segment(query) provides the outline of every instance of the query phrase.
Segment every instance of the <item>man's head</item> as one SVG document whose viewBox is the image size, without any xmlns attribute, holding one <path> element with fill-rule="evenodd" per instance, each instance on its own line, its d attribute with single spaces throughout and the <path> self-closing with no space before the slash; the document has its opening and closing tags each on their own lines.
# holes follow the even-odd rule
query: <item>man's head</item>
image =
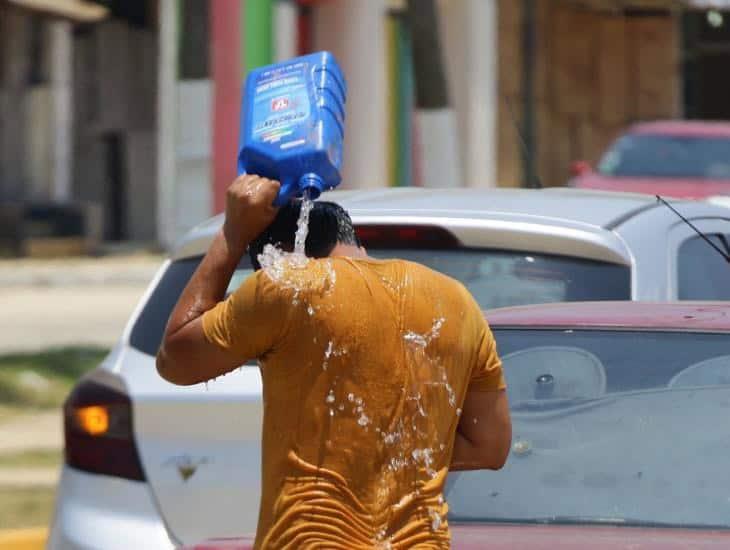
<svg viewBox="0 0 730 550">
<path fill-rule="evenodd" d="M 315 201 L 309 217 L 309 231 L 305 244 L 305 255 L 312 258 L 321 258 L 329 256 L 337 245 L 343 245 L 359 247 L 360 243 L 356 235 L 352 221 L 346 210 L 337 204 L 325 201 Z M 257 258 L 266 244 L 272 244 L 284 250 L 293 251 L 297 223 L 301 210 L 301 201 L 295 200 L 280 208 L 274 220 L 249 246 L 249 254 L 253 267 L 257 270 L 261 268 Z"/>
</svg>

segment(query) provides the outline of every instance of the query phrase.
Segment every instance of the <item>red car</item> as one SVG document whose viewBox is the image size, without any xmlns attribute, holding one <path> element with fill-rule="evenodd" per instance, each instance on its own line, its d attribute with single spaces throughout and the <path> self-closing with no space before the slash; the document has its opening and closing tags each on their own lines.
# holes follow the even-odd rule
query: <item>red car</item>
<svg viewBox="0 0 730 550">
<path fill-rule="evenodd" d="M 451 473 L 446 489 L 454 549 L 592 550 L 615 549 L 730 549 L 730 424 L 727 420 L 730 409 L 730 303 L 686 303 L 595 302 L 527 306 L 495 310 L 488 314 L 504 363 L 513 418 L 514 435 L 511 455 L 504 470 Z M 187 550 L 251 550 L 252 538 L 207 541 Z"/>
<path fill-rule="evenodd" d="M 628 132 L 615 141 L 601 159 L 594 171 L 586 161 L 574 162 L 571 167 L 572 178 L 568 185 L 580 188 L 658 194 L 670 197 L 703 199 L 713 195 L 730 195 L 730 123 L 687 121 L 678 120 L 641 123 L 630 127 Z"/>
</svg>

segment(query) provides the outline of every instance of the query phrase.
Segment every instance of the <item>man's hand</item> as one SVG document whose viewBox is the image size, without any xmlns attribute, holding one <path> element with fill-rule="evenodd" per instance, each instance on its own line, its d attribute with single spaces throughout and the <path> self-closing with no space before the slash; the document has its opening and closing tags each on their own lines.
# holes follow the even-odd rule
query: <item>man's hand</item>
<svg viewBox="0 0 730 550">
<path fill-rule="evenodd" d="M 273 204 L 279 191 L 280 183 L 276 181 L 254 175 L 242 175 L 237 178 L 227 190 L 225 217 L 223 232 L 229 249 L 242 254 L 248 244 L 264 231 L 271 224 L 278 210 Z"/>
</svg>

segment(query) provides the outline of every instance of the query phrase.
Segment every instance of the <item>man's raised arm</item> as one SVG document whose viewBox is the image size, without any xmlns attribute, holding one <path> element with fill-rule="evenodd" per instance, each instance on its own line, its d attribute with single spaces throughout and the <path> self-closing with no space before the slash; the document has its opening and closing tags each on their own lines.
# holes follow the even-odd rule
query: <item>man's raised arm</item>
<svg viewBox="0 0 730 550">
<path fill-rule="evenodd" d="M 240 360 L 228 351 L 208 341 L 203 330 L 202 315 L 212 309 L 224 298 L 226 289 L 237 266 L 251 241 L 257 237 L 274 219 L 277 209 L 272 206 L 279 190 L 279 182 L 252 175 L 244 175 L 235 180 L 228 190 L 224 227 L 214 239 L 208 251 L 183 291 L 168 321 L 162 344 L 157 355 L 157 370 L 162 377 L 175 384 L 190 385 L 211 379 L 239 366 Z"/>
</svg>

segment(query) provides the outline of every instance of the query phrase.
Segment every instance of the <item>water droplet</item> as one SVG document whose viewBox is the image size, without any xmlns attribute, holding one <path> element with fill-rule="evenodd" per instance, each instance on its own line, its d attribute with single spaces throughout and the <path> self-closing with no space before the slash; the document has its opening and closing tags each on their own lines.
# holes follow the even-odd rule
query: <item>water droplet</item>
<svg viewBox="0 0 730 550">
<path fill-rule="evenodd" d="M 328 403 L 332 403 L 335 401 L 335 397 L 333 392 L 331 389 L 330 391 L 326 397 L 326 402 Z"/>
<path fill-rule="evenodd" d="M 456 412 L 457 417 L 461 415 L 462 411 L 462 409 L 457 407 Z"/>
<path fill-rule="evenodd" d="M 344 404 L 340 404 L 338 407 L 338 408 L 340 411 L 344 411 L 345 407 Z"/>
<path fill-rule="evenodd" d="M 370 422 L 370 420 L 363 412 L 357 422 L 361 426 L 367 426 Z"/>
<path fill-rule="evenodd" d="M 348 401 L 353 402 L 354 400 L 354 395 L 353 393 L 349 393 L 347 397 L 348 399 Z"/>
<path fill-rule="evenodd" d="M 334 410 L 330 408 L 329 411 L 329 413 L 331 417 L 334 416 Z"/>
<path fill-rule="evenodd" d="M 478 423 L 478 420 L 475 416 L 473 419 L 473 423 L 476 424 Z"/>
<path fill-rule="evenodd" d="M 315 312 L 314 308 L 310 305 L 309 305 L 307 309 L 307 313 L 311 316 L 313 316 Z"/>
</svg>

